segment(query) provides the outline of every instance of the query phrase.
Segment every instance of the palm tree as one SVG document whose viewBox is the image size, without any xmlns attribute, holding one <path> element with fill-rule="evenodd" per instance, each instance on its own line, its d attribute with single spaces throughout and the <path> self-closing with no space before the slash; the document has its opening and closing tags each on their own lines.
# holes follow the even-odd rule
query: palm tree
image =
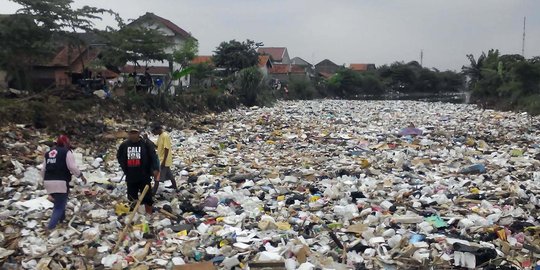
<svg viewBox="0 0 540 270">
<path fill-rule="evenodd" d="M 466 55 L 470 62 L 470 66 L 463 66 L 462 69 L 463 74 L 468 77 L 468 86 L 469 90 L 472 90 L 476 84 L 476 83 L 482 79 L 482 75 L 481 73 L 485 59 L 486 59 L 486 55 L 487 54 L 483 53 L 482 54 L 478 59 L 479 60 L 475 60 L 474 55 L 470 54 Z"/>
</svg>

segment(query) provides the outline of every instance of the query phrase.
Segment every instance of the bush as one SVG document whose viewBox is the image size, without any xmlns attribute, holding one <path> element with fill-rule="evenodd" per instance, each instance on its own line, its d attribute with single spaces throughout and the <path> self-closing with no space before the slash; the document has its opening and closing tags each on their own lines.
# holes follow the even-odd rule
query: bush
<svg viewBox="0 0 540 270">
<path fill-rule="evenodd" d="M 361 75 L 357 72 L 344 68 L 339 70 L 335 75 L 328 80 L 328 89 L 331 95 L 342 98 L 353 98 L 357 96 L 360 92 L 360 88 L 362 87 L 362 80 Z"/>
<path fill-rule="evenodd" d="M 263 106 L 268 105 L 274 100 L 271 93 L 267 83 L 265 83 L 264 76 L 257 67 L 252 67 L 241 70 L 238 74 L 235 81 L 235 86 L 236 94 L 242 104 L 249 107 L 257 105 Z"/>
<path fill-rule="evenodd" d="M 147 109 L 149 105 L 147 99 L 148 99 L 147 94 L 139 93 L 135 90 L 131 90 L 126 93 L 125 97 L 120 100 L 124 103 L 124 108 L 128 111 L 138 110 L 143 109 Z"/>
<path fill-rule="evenodd" d="M 526 111 L 535 115 L 540 113 L 540 63 L 534 58 L 527 60 L 519 55 L 504 55 L 500 56 L 498 50 L 490 50 L 487 55 L 483 53 L 476 62 L 472 55 L 468 56 L 471 61 L 471 65 L 463 68 L 470 81 L 469 87 L 472 92 L 471 98 L 478 103 L 486 104 L 487 106 L 505 110 L 509 109 L 511 110 Z"/>
<path fill-rule="evenodd" d="M 294 80 L 291 80 L 289 84 L 289 97 L 292 99 L 306 100 L 310 100 L 314 98 L 316 96 L 316 92 L 315 87 L 314 87 L 312 82 L 306 79 L 298 79 Z"/>
<path fill-rule="evenodd" d="M 376 77 L 376 76 L 372 74 L 366 73 L 367 74 L 362 74 L 362 92 L 367 94 L 374 95 L 383 95 L 385 92 L 384 87 L 380 79 Z"/>
<path fill-rule="evenodd" d="M 538 94 L 537 94 L 529 96 L 523 97 L 519 100 L 517 107 L 521 110 L 525 111 L 531 114 L 532 115 L 540 115 L 540 95 Z"/>
</svg>

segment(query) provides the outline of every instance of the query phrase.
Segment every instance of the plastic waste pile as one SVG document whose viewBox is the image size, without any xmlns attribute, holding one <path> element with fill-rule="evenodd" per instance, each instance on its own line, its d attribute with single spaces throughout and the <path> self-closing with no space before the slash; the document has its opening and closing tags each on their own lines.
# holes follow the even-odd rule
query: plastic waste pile
<svg viewBox="0 0 540 270">
<path fill-rule="evenodd" d="M 126 188 L 119 168 L 114 159 L 116 145 L 110 145 L 109 153 L 99 156 L 77 149 L 76 156 L 89 180 L 89 184 L 74 183 L 68 206 L 67 220 L 61 228 L 49 233 L 44 232 L 52 207 L 39 183 L 39 161 L 33 166 L 13 165 L 18 171 L 2 177 L 0 217 L 0 264 L 6 269 L 128 269 L 470 269 L 540 269 L 540 121 L 525 114 L 482 110 L 470 105 L 389 101 L 324 101 L 281 102 L 270 108 L 248 108 L 194 118 L 191 128 L 170 131 L 173 140 L 174 170 L 181 191 L 173 192 L 170 180 L 160 185 L 156 196 L 155 213 L 149 217 L 139 208 L 125 238 L 118 241 L 119 234 L 125 226 L 130 209 L 126 199 Z M 415 132 L 402 132 L 413 122 Z"/>
</svg>

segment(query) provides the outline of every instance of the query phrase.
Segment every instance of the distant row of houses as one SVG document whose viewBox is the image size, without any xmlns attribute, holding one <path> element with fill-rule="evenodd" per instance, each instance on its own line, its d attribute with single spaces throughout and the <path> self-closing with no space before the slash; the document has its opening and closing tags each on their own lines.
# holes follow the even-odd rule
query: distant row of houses
<svg viewBox="0 0 540 270">
<path fill-rule="evenodd" d="M 36 64 L 33 68 L 34 81 L 42 85 L 49 86 L 64 87 L 78 83 L 83 78 L 87 77 L 90 73 L 109 80 L 115 80 L 120 78 L 124 75 L 133 74 L 141 75 L 147 71 L 154 78 L 167 79 L 173 70 L 181 68 L 178 64 L 166 62 L 151 62 L 143 67 L 130 63 L 119 69 L 90 66 L 89 64 L 98 58 L 105 44 L 97 35 L 85 33 L 80 35 L 86 46 L 77 47 L 60 44 L 54 56 L 49 60 Z M 314 65 L 299 57 L 290 58 L 289 52 L 286 47 L 262 47 L 258 49 L 259 57 L 258 65 L 262 72 L 271 79 L 286 83 L 293 79 L 302 79 L 311 80 L 319 77 L 329 78 L 335 74 L 339 69 L 345 67 L 326 59 Z M 158 30 L 171 41 L 171 46 L 165 51 L 171 53 L 175 50 L 181 48 L 187 40 L 194 37 L 187 31 L 168 20 L 152 13 L 147 13 L 129 24 L 129 26 L 150 27 Z M 348 68 L 360 72 L 375 70 L 375 64 L 350 64 Z M 201 55 L 192 60 L 192 64 L 212 63 L 212 55 Z M 186 77 L 174 84 L 190 85 L 190 78 Z"/>
<path fill-rule="evenodd" d="M 290 80 L 299 79 L 304 79 L 311 80 L 318 77 L 321 77 L 326 79 L 332 77 L 340 68 L 344 68 L 345 66 L 337 64 L 327 59 L 324 60 L 314 65 L 299 57 L 295 57 L 291 59 L 287 47 L 262 47 L 258 49 L 259 57 L 259 67 L 263 73 L 272 79 L 278 80 L 284 83 L 288 83 Z M 375 64 L 351 64 L 347 67 L 353 71 L 362 72 L 374 70 L 376 69 Z M 191 63 L 198 64 L 205 63 L 212 64 L 212 56 L 208 55 L 197 56 Z"/>
</svg>

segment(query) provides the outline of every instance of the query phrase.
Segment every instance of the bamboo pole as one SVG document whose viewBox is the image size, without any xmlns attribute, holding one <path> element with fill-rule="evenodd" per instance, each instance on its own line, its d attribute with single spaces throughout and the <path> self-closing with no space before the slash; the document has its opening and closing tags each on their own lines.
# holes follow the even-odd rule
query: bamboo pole
<svg viewBox="0 0 540 270">
<path fill-rule="evenodd" d="M 119 235 L 118 239 L 115 245 L 112 253 L 116 253 L 120 245 L 120 242 L 124 237 L 127 231 L 128 226 L 130 225 L 133 219 L 134 215 L 138 209 L 142 201 L 149 189 L 149 185 L 146 185 L 143 191 L 140 195 L 136 205 L 132 212 L 131 212 L 125 225 L 122 231 Z"/>
</svg>

